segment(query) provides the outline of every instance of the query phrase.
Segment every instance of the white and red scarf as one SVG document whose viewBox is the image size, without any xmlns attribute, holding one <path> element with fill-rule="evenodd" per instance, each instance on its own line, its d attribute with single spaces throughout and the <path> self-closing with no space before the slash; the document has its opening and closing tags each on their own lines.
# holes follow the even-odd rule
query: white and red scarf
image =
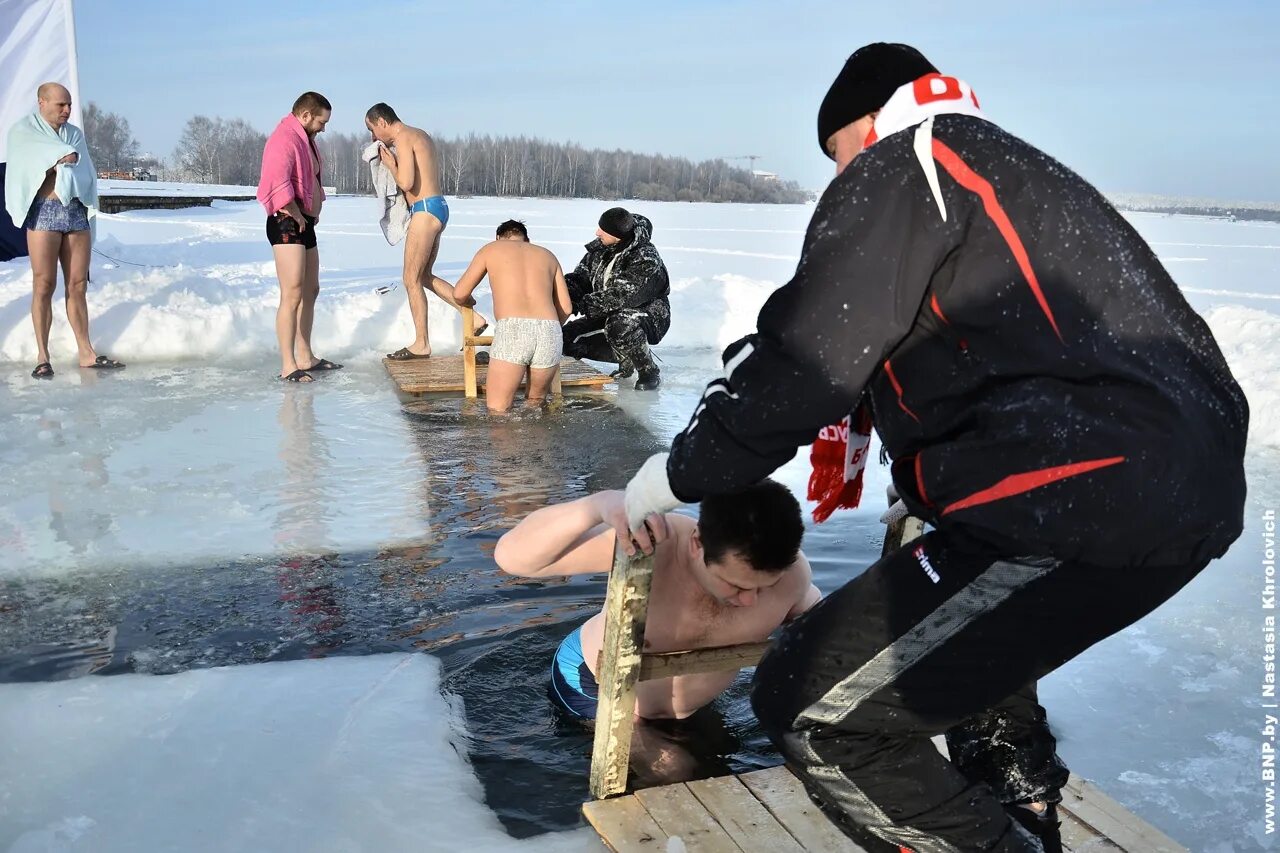
<svg viewBox="0 0 1280 853">
<path fill-rule="evenodd" d="M 932 118 L 941 114 L 964 114 L 986 119 L 971 88 L 963 81 L 937 74 L 929 74 L 899 88 L 880 111 L 864 144 L 864 149 L 880 139 L 918 124 L 914 150 L 944 219 L 945 209 L 932 152 Z M 839 508 L 853 508 L 859 505 L 872 425 L 869 406 L 864 402 L 839 422 L 821 429 L 811 448 L 811 472 L 807 494 L 808 499 L 817 503 L 813 511 L 814 522 L 821 523 Z"/>
</svg>

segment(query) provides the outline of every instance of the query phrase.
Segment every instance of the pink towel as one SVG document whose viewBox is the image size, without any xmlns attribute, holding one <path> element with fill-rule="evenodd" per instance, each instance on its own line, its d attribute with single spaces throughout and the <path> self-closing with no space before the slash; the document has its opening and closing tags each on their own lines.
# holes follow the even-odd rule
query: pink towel
<svg viewBox="0 0 1280 853">
<path fill-rule="evenodd" d="M 296 199 L 305 211 L 314 210 L 312 186 L 319 186 L 320 182 L 314 178 L 312 146 L 308 135 L 296 117 L 291 114 L 284 117 L 268 139 L 264 149 L 257 198 L 270 216 Z M 320 170 L 319 154 L 317 149 L 314 154 L 314 168 Z M 324 200 L 325 196 L 321 185 L 320 200 Z"/>
</svg>

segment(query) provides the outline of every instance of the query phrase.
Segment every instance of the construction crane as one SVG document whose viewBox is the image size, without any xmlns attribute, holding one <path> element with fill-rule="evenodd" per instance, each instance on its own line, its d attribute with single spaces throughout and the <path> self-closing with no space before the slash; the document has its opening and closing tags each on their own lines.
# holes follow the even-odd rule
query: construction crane
<svg viewBox="0 0 1280 853">
<path fill-rule="evenodd" d="M 750 164 L 750 171 L 754 177 L 754 165 L 755 161 L 763 158 L 759 155 L 741 155 L 739 156 L 733 156 L 725 157 L 726 160 L 748 160 Z"/>
</svg>

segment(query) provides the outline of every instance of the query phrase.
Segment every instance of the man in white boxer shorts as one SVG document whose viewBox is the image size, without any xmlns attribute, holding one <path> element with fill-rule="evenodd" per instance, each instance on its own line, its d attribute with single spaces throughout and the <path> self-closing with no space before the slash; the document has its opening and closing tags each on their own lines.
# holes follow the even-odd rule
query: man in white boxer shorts
<svg viewBox="0 0 1280 853">
<path fill-rule="evenodd" d="M 563 335 L 560 329 L 572 310 L 562 269 L 552 252 L 528 242 L 527 230 L 522 222 L 509 220 L 497 227 L 495 240 L 480 249 L 455 287 L 455 297 L 460 305 L 467 305 L 475 288 L 487 274 L 493 293 L 495 323 L 485 393 L 487 406 L 491 412 L 504 412 L 510 409 L 519 386 L 528 371 L 527 406 L 538 407 L 549 392 L 561 359 Z"/>
</svg>

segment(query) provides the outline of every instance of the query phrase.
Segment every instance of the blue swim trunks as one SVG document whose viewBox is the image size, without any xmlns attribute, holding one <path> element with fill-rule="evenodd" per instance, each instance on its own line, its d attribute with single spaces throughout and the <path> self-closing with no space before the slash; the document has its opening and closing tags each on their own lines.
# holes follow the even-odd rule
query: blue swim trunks
<svg viewBox="0 0 1280 853">
<path fill-rule="evenodd" d="M 23 226 L 26 230 L 59 232 L 66 233 L 89 230 L 88 210 L 79 199 L 72 199 L 70 203 L 65 205 L 56 197 L 36 198 L 31 206 Z"/>
<path fill-rule="evenodd" d="M 557 650 L 551 669 L 551 681 L 550 694 L 554 702 L 565 711 L 575 716 L 586 719 L 594 719 L 597 711 L 598 697 L 598 684 L 587 666 L 583 655 L 581 641 L 581 625 L 564 639 Z"/>
<path fill-rule="evenodd" d="M 443 195 L 437 195 L 418 200 L 409 207 L 410 216 L 420 212 L 427 212 L 434 216 L 441 222 L 442 228 L 448 225 L 449 211 L 447 203 Z"/>
</svg>

